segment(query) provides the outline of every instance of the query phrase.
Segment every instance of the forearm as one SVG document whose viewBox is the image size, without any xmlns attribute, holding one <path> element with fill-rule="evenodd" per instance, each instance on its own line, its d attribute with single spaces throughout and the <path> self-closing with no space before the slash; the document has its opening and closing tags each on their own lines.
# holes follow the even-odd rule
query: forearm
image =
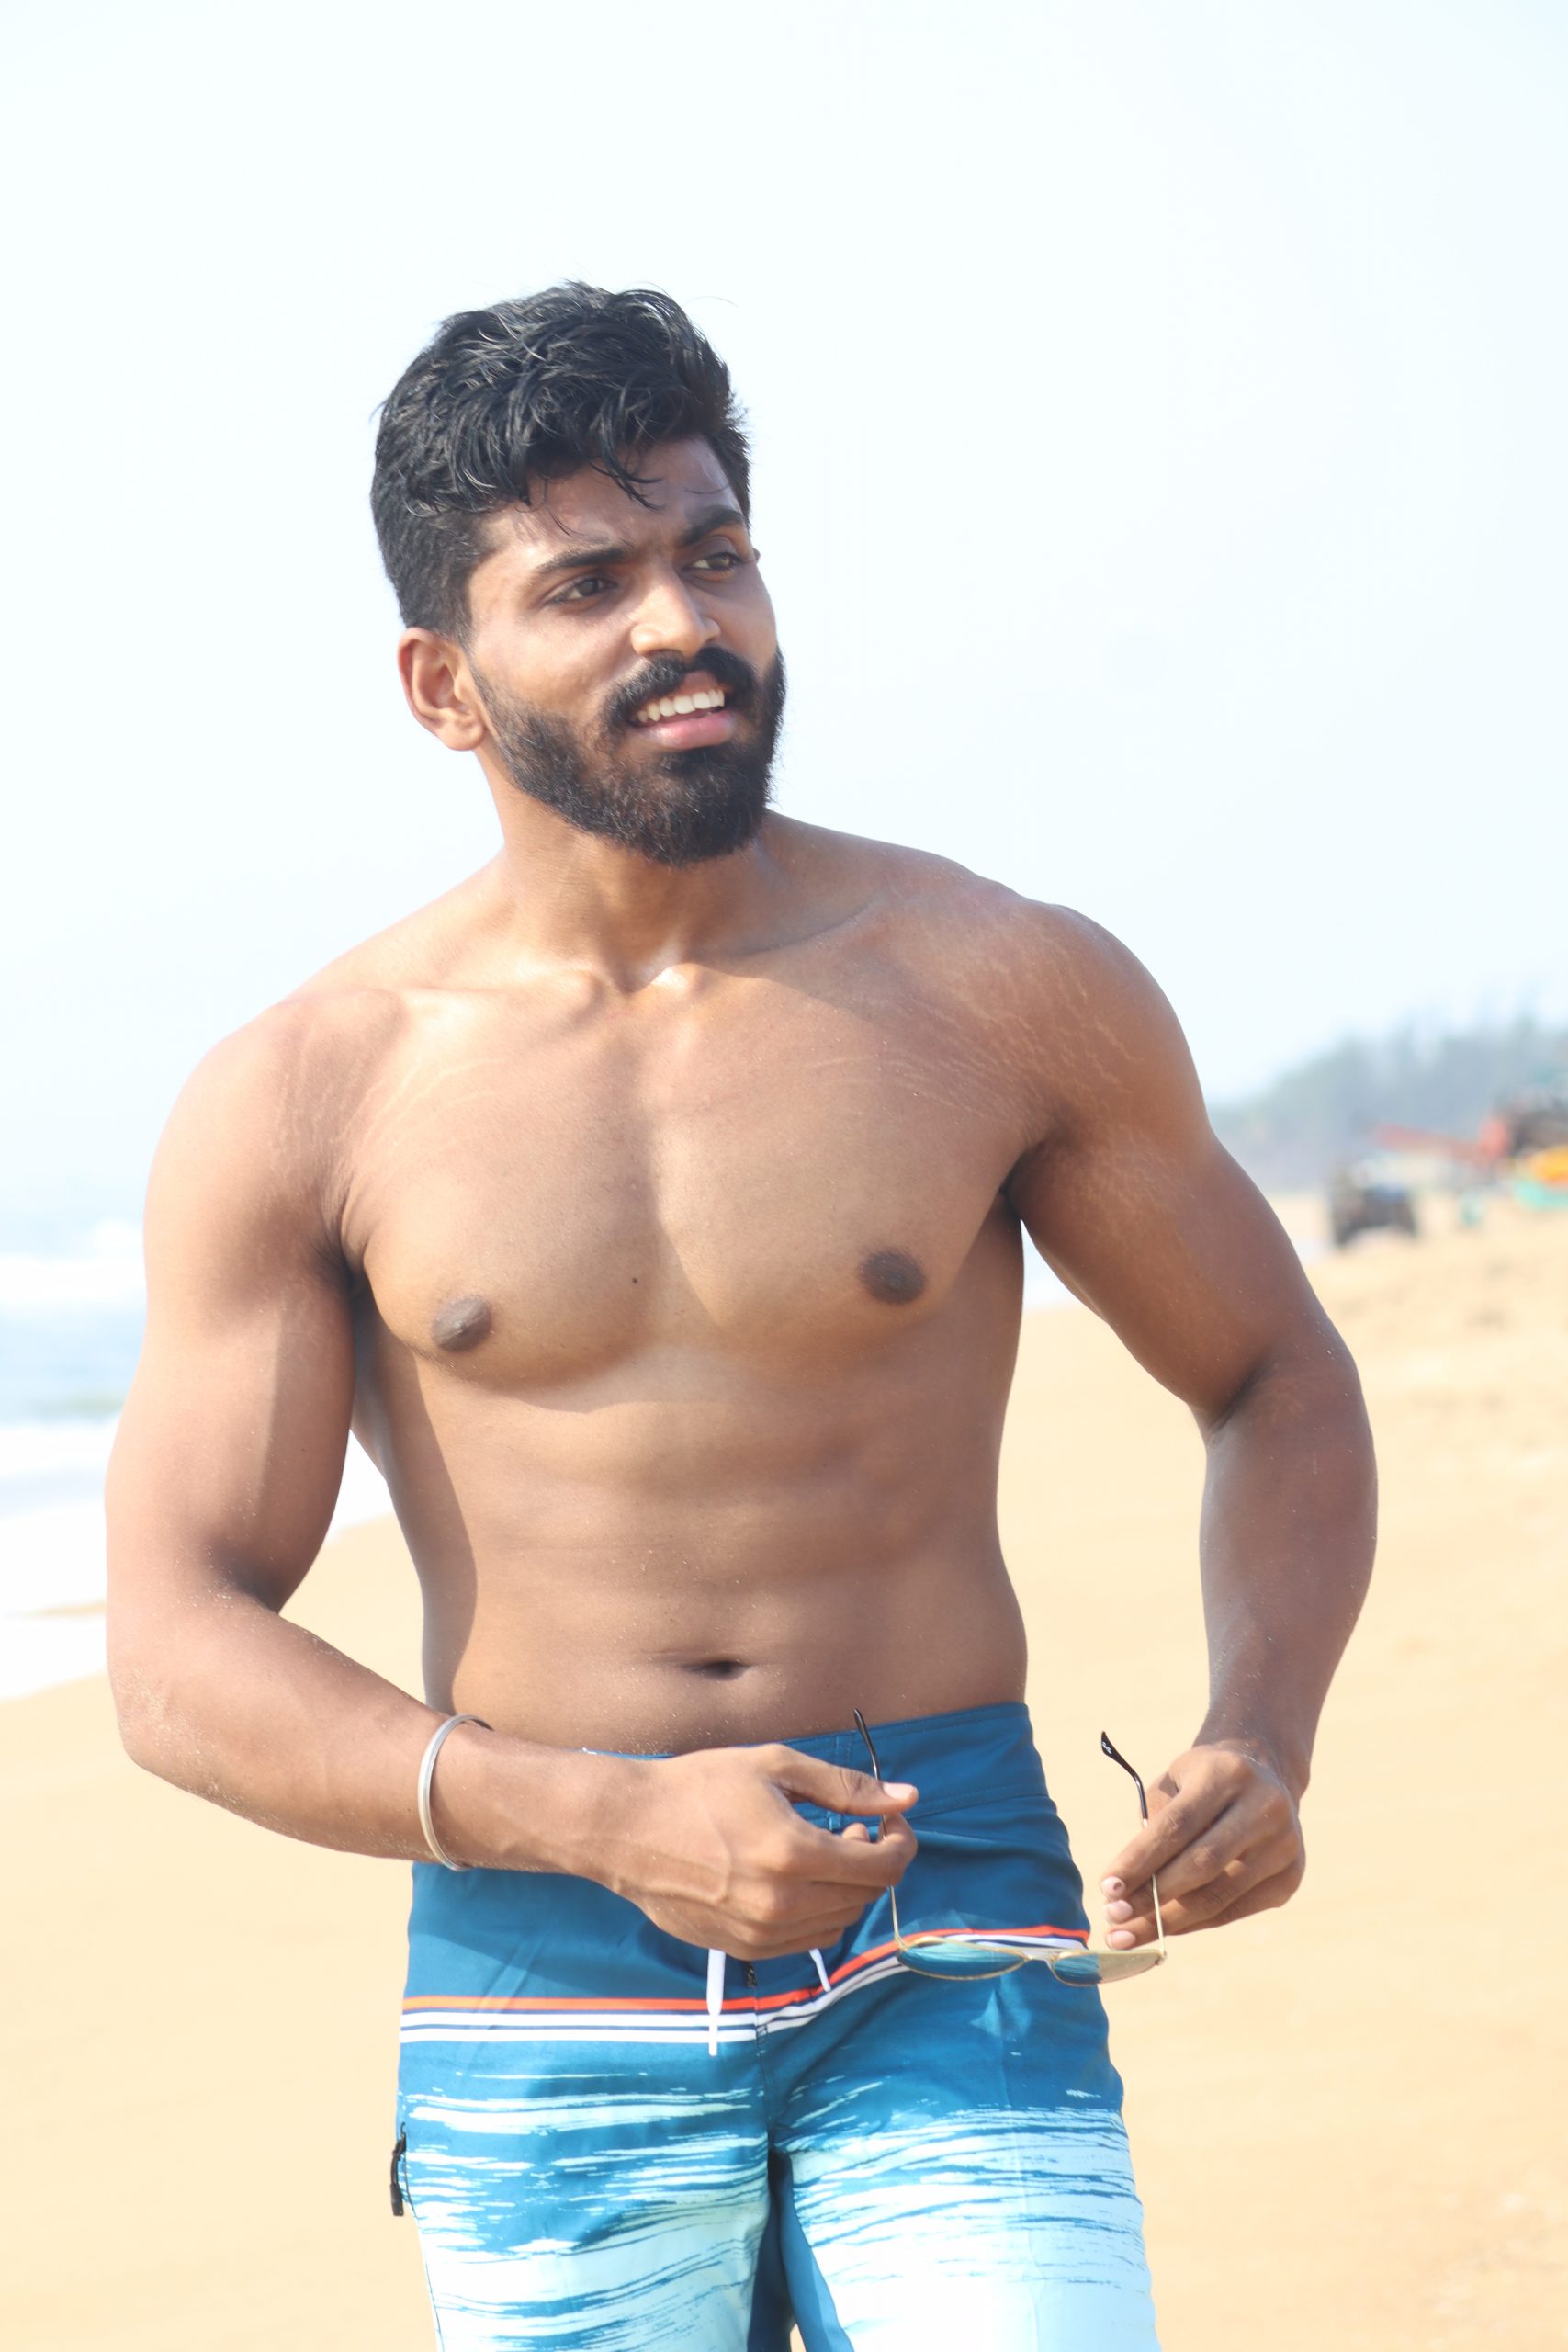
<svg viewBox="0 0 1568 2352">
<path fill-rule="evenodd" d="M 1371 1440 L 1354 1364 L 1331 1333 L 1300 1356 L 1280 1360 L 1261 1371 L 1208 1436 L 1208 1468 L 1201 1523 L 1202 1583 L 1210 1656 L 1210 1701 L 1198 1744 L 1234 1738 L 1263 1746 L 1297 1797 L 1306 1785 L 1317 1723 L 1329 1684 L 1358 1616 L 1370 1579 L 1375 1539 L 1376 1478 Z"/>
<path fill-rule="evenodd" d="M 378 1856 L 430 1859 L 416 1812 L 420 1761 L 442 1715 L 243 1591 L 224 1585 L 158 1617 L 110 1608 L 110 1673 L 122 1738 L 133 1760 L 160 1777 L 281 1834 L 332 1848 Z M 632 1766 L 465 1727 L 447 1737 L 440 1755 L 432 1804 L 437 1833 L 455 1859 L 491 1867 L 598 1874 L 597 1858 L 614 1852 Z"/>
</svg>

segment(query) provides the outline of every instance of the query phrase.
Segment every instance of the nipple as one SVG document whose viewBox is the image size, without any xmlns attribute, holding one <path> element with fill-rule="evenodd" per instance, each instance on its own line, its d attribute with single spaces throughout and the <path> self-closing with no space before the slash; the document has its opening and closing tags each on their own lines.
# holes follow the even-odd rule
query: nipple
<svg viewBox="0 0 1568 2352">
<path fill-rule="evenodd" d="M 466 1295 L 444 1304 L 437 1311 L 431 1324 L 432 1338 L 438 1347 L 449 1353 L 464 1352 L 477 1346 L 489 1335 L 491 1326 L 491 1313 L 487 1302 L 479 1295 Z"/>
<path fill-rule="evenodd" d="M 926 1275 L 919 1263 L 908 1252 L 897 1249 L 882 1249 L 864 1258 L 859 1271 L 863 1284 L 873 1298 L 888 1305 L 910 1304 L 921 1295 L 926 1286 Z"/>
</svg>

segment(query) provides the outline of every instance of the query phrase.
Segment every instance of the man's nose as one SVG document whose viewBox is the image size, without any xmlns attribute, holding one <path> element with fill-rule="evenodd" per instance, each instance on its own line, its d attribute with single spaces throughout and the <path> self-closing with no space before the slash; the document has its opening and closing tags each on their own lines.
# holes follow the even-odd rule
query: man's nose
<svg viewBox="0 0 1568 2352">
<path fill-rule="evenodd" d="M 701 607 L 679 575 L 671 571 L 649 584 L 632 620 L 630 644 L 639 659 L 649 659 L 660 653 L 675 653 L 689 661 L 719 634 L 719 622 Z"/>
</svg>

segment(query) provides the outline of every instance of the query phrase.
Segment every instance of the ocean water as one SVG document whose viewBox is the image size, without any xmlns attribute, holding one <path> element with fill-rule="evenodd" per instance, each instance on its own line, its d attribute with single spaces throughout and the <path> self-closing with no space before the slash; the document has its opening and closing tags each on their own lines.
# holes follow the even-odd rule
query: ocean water
<svg viewBox="0 0 1568 2352">
<path fill-rule="evenodd" d="M 139 1232 L 130 1224 L 106 1220 L 59 1250 L 0 1253 L 0 1699 L 103 1672 L 106 1571 L 101 1489 L 119 1408 L 134 1370 L 143 1326 L 144 1295 Z M 352 1442 L 333 1531 L 389 1513 L 391 1504 L 381 1475 Z M 1069 1296 L 1032 1251 L 1025 1283 L 1026 1306 L 1064 1304 Z"/>
</svg>

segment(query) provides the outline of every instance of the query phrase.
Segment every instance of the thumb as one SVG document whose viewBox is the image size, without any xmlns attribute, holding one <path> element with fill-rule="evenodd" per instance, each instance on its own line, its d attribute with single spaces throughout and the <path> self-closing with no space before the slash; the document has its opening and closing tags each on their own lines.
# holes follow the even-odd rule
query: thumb
<svg viewBox="0 0 1568 2352">
<path fill-rule="evenodd" d="M 916 1801 L 918 1792 L 912 1783 L 880 1781 L 854 1769 L 832 1764 L 782 1746 L 774 1750 L 768 1768 L 773 1778 L 793 1796 L 804 1797 L 827 1810 L 874 1815 L 905 1811 Z"/>
</svg>

